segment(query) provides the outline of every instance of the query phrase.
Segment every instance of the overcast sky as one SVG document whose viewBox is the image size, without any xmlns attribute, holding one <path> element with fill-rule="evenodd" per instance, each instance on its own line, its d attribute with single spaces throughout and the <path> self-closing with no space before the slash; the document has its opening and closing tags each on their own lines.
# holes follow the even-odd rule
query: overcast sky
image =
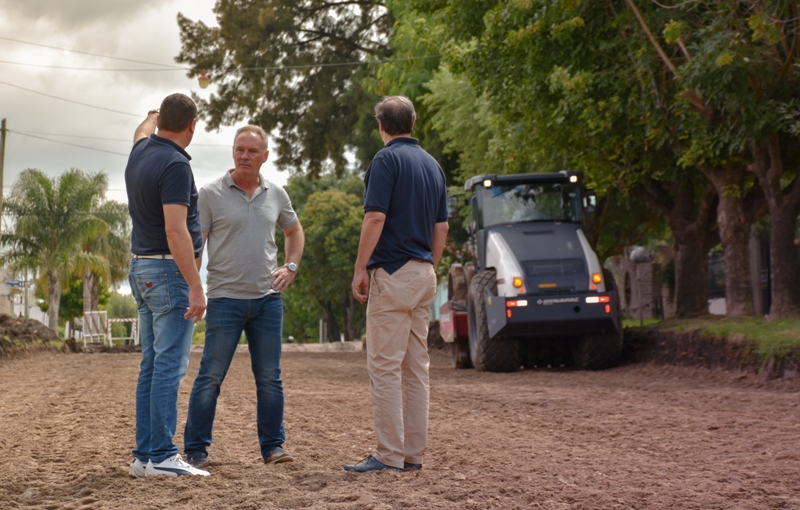
<svg viewBox="0 0 800 510">
<path fill-rule="evenodd" d="M 187 78 L 185 70 L 127 71 L 123 69 L 165 69 L 160 67 L 93 56 L 16 42 L 7 39 L 121 58 L 177 66 L 173 59 L 181 49 L 176 17 L 179 12 L 194 20 L 199 19 L 210 25 L 216 25 L 213 9 L 214 0 L 139 0 L 135 2 L 111 0 L 0 0 L 0 83 L 0 118 L 6 118 L 8 130 L 4 178 L 4 195 L 8 194 L 19 173 L 26 168 L 36 168 L 54 176 L 70 168 L 109 174 L 109 199 L 127 202 L 123 174 L 134 130 L 150 109 L 157 108 L 164 96 L 174 92 L 209 94 L 214 86 L 201 91 L 196 80 Z M 230 147 L 235 127 L 224 128 L 219 132 L 207 132 L 201 122 L 189 149 L 198 188 L 232 166 Z M 270 163 L 263 167 L 268 179 L 283 185 L 289 175 L 276 171 Z M 117 113 L 72 103 L 41 94 L 121 112 Z M 105 70 L 60 69 L 33 65 L 99 69 Z M 25 66 L 5 62 L 31 64 Z"/>
<path fill-rule="evenodd" d="M 108 199 L 126 202 L 124 171 L 134 131 L 150 109 L 157 108 L 164 97 L 175 92 L 209 94 L 214 86 L 201 91 L 195 79 L 188 79 L 185 70 L 129 71 L 133 69 L 160 69 L 164 67 L 91 56 L 87 53 L 175 66 L 174 58 L 181 49 L 176 17 L 179 12 L 194 20 L 202 20 L 209 25 L 216 25 L 213 9 L 214 0 L 148 0 L 128 1 L 110 0 L 0 0 L 0 83 L 0 118 L 6 118 L 9 132 L 6 141 L 4 181 L 4 196 L 8 194 L 22 169 L 36 168 L 53 177 L 72 167 L 91 172 L 104 171 L 109 177 Z M 192 143 L 188 148 L 198 188 L 215 179 L 232 166 L 231 145 L 235 127 L 227 127 L 218 132 L 207 132 L 200 122 Z M 262 169 L 268 179 L 284 186 L 288 175 L 278 171 L 268 162 Z M 75 50 L 83 53 L 48 48 L 43 46 Z M 58 69 L 54 67 L 83 68 L 79 69 Z M 205 280 L 205 259 L 202 275 Z M 121 292 L 130 292 L 124 285 Z M 74 103 L 84 103 L 100 109 Z"/>
</svg>

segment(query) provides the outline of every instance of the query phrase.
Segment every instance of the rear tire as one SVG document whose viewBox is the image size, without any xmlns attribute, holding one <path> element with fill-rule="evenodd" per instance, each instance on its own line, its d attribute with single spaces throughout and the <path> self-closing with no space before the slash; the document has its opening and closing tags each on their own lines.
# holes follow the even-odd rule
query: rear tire
<svg viewBox="0 0 800 510">
<path fill-rule="evenodd" d="M 480 371 L 501 372 L 508 372 L 517 371 L 522 363 L 518 339 L 489 338 L 486 308 L 484 297 L 484 290 L 488 289 L 492 295 L 497 295 L 496 271 L 490 270 L 478 273 L 472 278 L 469 286 L 468 309 L 469 337 L 469 348 L 470 358 L 474 367 Z"/>
<path fill-rule="evenodd" d="M 624 345 L 622 327 L 620 321 L 620 314 L 619 310 L 620 304 L 618 288 L 611 272 L 604 268 L 603 277 L 606 284 L 606 290 L 611 293 L 611 299 L 614 309 L 612 313 L 615 318 L 615 325 L 618 331 L 594 335 L 583 335 L 575 344 L 573 350 L 573 358 L 577 366 L 584 370 L 596 370 L 610 367 L 617 364 L 621 357 Z"/>
<path fill-rule="evenodd" d="M 475 276 L 476 270 L 475 263 L 471 261 L 464 264 L 463 267 L 467 285 L 469 286 L 473 277 Z"/>
<path fill-rule="evenodd" d="M 585 335 L 580 338 L 575 345 L 573 351 L 573 357 L 576 364 L 581 370 L 597 370 L 610 367 L 618 363 L 622 353 L 623 346 L 621 334 L 607 334 L 603 335 Z"/>
</svg>

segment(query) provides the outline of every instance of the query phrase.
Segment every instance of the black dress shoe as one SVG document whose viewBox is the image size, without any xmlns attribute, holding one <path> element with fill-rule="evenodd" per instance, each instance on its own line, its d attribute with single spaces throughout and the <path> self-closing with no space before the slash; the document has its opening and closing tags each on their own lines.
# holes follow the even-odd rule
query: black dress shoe
<svg viewBox="0 0 800 510">
<path fill-rule="evenodd" d="M 192 467 L 199 468 L 204 465 L 208 463 L 207 455 L 199 452 L 194 453 L 186 454 L 186 460 Z"/>
<path fill-rule="evenodd" d="M 423 466 L 421 463 L 419 464 L 404 462 L 404 469 L 405 471 L 414 470 L 422 470 Z"/>
<path fill-rule="evenodd" d="M 344 470 L 362 473 L 364 472 L 388 470 L 402 473 L 403 469 L 383 464 L 370 454 L 362 461 L 356 464 L 348 465 L 344 465 Z"/>
</svg>

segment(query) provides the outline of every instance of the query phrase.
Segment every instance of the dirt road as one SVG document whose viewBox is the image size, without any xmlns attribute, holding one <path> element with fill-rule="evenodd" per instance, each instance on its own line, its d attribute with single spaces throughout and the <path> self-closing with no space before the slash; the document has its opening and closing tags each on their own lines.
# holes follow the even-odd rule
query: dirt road
<svg viewBox="0 0 800 510">
<path fill-rule="evenodd" d="M 127 474 L 134 433 L 134 388 L 140 354 L 44 354 L 0 363 L 0 508 L 51 509 L 151 508 L 332 509 L 637 508 L 718 509 L 800 508 L 800 382 L 768 382 L 738 373 L 645 365 L 631 365 L 600 372 L 529 370 L 507 375 L 451 370 L 444 355 L 433 356 L 429 447 L 421 473 L 344 474 L 341 466 L 367 455 L 374 443 L 364 353 L 284 353 L 287 446 L 297 461 L 275 466 L 262 465 L 256 438 L 254 386 L 247 353 L 237 354 L 221 395 L 210 455 L 211 477 L 131 479 Z M 199 354 L 195 353 L 181 387 L 179 429 L 184 423 L 189 391 L 198 367 Z"/>
</svg>

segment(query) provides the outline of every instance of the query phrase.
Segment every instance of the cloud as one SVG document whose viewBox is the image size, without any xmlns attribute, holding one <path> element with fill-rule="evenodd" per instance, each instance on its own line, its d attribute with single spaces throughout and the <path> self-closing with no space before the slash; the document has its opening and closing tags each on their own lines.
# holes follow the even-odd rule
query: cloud
<svg viewBox="0 0 800 510">
<path fill-rule="evenodd" d="M 131 117 L 62 101 L 0 84 L 0 117 L 8 118 L 9 135 L 6 148 L 4 188 L 6 193 L 24 168 L 37 168 L 53 176 L 73 167 L 88 171 L 105 171 L 109 176 L 109 198 L 126 202 L 123 173 L 127 158 L 103 151 L 128 154 L 133 133 L 150 108 L 157 108 L 164 96 L 174 92 L 198 92 L 205 97 L 214 89 L 200 91 L 196 80 L 187 78 L 185 71 L 141 72 L 68 70 L 0 64 L 0 81 L 70 100 L 139 115 Z M 181 47 L 176 18 L 178 12 L 214 26 L 213 0 L 177 0 L 125 2 L 113 0 L 0 0 L 0 35 L 17 40 L 136 60 L 172 64 Z M 0 39 L 1 60 L 57 66 L 118 69 L 143 68 L 147 66 L 13 42 Z M 208 134 L 202 125 L 189 149 L 198 186 L 214 180 L 231 166 L 231 145 L 235 126 Z M 287 175 L 275 171 L 270 160 L 264 169 L 270 179 L 280 184 L 285 184 Z M 30 133 L 41 138 L 25 137 L 20 132 Z M 99 150 L 84 149 L 75 145 L 92 147 Z"/>
<path fill-rule="evenodd" d="M 23 25 L 44 20 L 59 30 L 70 31 L 100 24 L 129 19 L 136 16 L 141 12 L 163 3 L 152 0 L 122 1 L 92 0 L 0 0 L 0 10 L 4 11 L 9 18 L 15 18 L 16 24 Z"/>
</svg>

